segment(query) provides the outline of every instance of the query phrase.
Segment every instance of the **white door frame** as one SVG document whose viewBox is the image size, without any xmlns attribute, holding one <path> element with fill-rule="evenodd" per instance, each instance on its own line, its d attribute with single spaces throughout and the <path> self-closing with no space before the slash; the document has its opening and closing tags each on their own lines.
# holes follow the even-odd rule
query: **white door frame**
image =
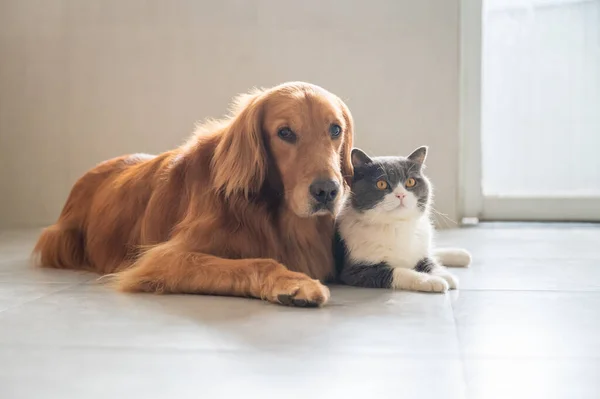
<svg viewBox="0 0 600 399">
<path fill-rule="evenodd" d="M 460 84 L 459 147 L 459 206 L 460 204 L 459 215 L 461 220 L 480 218 L 483 209 L 482 180 L 481 135 L 481 104 L 482 38 L 483 0 L 460 0 L 460 57 Z"/>
<path fill-rule="evenodd" d="M 460 139 L 459 160 L 459 216 L 462 221 L 473 220 L 574 221 L 600 221 L 600 196 L 580 197 L 529 197 L 507 196 L 484 196 L 482 188 L 482 152 L 481 139 L 483 122 L 481 118 L 482 82 L 483 0 L 460 0 L 460 116 L 459 129 Z"/>
</svg>

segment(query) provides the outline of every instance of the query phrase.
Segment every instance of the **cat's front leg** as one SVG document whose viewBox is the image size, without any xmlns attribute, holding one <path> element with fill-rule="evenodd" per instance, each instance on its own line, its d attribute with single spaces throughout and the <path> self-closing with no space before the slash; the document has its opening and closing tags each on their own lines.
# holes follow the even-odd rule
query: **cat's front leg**
<svg viewBox="0 0 600 399">
<path fill-rule="evenodd" d="M 450 289 L 458 289 L 458 278 L 449 272 L 445 267 L 440 264 L 433 258 L 426 257 L 417 263 L 414 269 L 419 272 L 426 273 L 443 278 L 447 282 Z"/>
<path fill-rule="evenodd" d="M 392 288 L 393 270 L 386 262 L 381 262 L 376 264 L 362 263 L 356 263 L 346 264 L 339 275 L 339 279 L 345 284 L 353 286 L 371 288 Z"/>
<path fill-rule="evenodd" d="M 448 282 L 442 277 L 420 272 L 409 268 L 393 267 L 384 262 L 376 264 L 361 263 L 345 265 L 339 277 L 343 283 L 354 286 L 372 288 L 387 288 L 416 291 L 429 292 L 446 292 L 449 288 Z"/>
<path fill-rule="evenodd" d="M 414 291 L 429 292 L 438 292 L 442 293 L 457 287 L 458 281 L 454 276 L 447 272 L 445 268 L 429 258 L 426 258 L 417 264 L 414 269 L 398 267 L 392 267 L 384 262 L 376 264 L 362 264 L 364 263 L 345 265 L 339 277 L 343 283 L 354 286 L 372 288 L 389 288 Z"/>
</svg>

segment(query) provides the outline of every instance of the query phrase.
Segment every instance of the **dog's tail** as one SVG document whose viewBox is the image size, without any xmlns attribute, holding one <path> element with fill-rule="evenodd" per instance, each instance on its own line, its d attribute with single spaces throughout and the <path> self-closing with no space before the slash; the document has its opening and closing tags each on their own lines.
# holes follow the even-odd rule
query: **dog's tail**
<svg viewBox="0 0 600 399">
<path fill-rule="evenodd" d="M 81 269 L 85 268 L 85 242 L 83 233 L 78 228 L 65 228 L 58 223 L 45 229 L 39 238 L 32 254 L 34 262 L 37 266 L 62 269 Z"/>
</svg>

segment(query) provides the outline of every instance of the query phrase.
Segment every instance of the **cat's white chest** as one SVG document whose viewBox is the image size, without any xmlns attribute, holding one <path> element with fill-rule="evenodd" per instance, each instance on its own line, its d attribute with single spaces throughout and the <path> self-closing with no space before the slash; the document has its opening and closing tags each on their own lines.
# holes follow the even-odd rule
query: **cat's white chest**
<svg viewBox="0 0 600 399">
<path fill-rule="evenodd" d="M 428 256 L 431 243 L 432 227 L 427 217 L 423 217 L 412 220 L 378 223 L 362 220 L 360 216 L 352 212 L 342 216 L 338 227 L 348 249 L 348 254 L 354 262 L 376 263 L 385 262 L 393 267 L 412 268 L 421 260 Z"/>
</svg>

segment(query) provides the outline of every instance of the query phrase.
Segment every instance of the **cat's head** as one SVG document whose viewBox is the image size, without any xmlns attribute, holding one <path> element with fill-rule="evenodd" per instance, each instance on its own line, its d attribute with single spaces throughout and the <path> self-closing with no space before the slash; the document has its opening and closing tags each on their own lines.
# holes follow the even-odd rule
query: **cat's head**
<svg viewBox="0 0 600 399">
<path fill-rule="evenodd" d="M 431 184 L 423 174 L 424 164 L 428 148 L 424 146 L 418 148 L 406 157 L 369 157 L 365 152 L 356 148 L 352 150 L 351 158 L 354 169 L 354 175 L 352 183 L 351 205 L 356 210 L 367 213 L 377 213 L 384 214 L 390 217 L 407 218 L 418 216 L 427 211 L 431 198 Z"/>
</svg>

